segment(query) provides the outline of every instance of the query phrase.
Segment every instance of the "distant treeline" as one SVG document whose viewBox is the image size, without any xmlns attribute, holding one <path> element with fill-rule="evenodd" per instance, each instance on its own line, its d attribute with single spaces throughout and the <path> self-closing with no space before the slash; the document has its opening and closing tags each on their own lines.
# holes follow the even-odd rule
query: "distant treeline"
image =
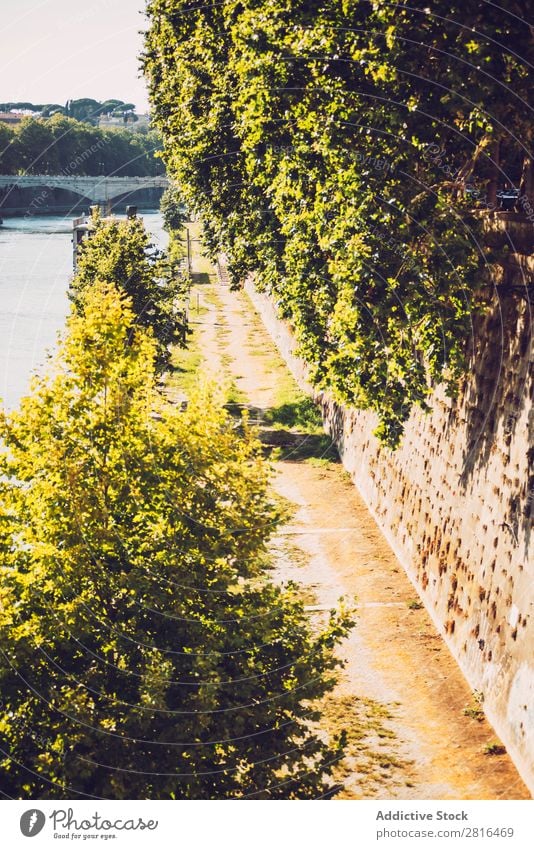
<svg viewBox="0 0 534 849">
<path fill-rule="evenodd" d="M 158 133 L 150 130 L 134 133 L 120 128 L 104 130 L 61 115 L 55 115 L 48 119 L 28 117 L 15 126 L 0 123 L 0 173 L 6 175 L 21 173 L 34 174 L 59 174 L 83 176 L 113 175 L 120 176 L 154 176 L 165 172 L 164 164 L 154 154 L 162 147 Z"/>
<path fill-rule="evenodd" d="M 49 117 L 55 114 L 59 114 L 79 120 L 91 122 L 96 122 L 102 116 L 124 117 L 124 119 L 136 121 L 135 104 L 129 103 L 116 99 L 111 99 L 101 102 L 88 97 L 69 101 L 65 105 L 52 103 L 48 104 L 35 104 L 28 102 L 16 102 L 0 103 L 0 110 L 5 112 L 18 111 L 32 112 L 41 117 Z"/>
</svg>

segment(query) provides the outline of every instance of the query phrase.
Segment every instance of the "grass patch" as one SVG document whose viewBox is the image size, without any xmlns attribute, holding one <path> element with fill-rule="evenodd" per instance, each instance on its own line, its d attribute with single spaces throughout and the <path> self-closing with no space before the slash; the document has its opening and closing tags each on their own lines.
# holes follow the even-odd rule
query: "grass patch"
<svg viewBox="0 0 534 849">
<path fill-rule="evenodd" d="M 187 343 L 187 347 L 174 347 L 171 358 L 171 371 L 168 376 L 167 383 L 167 391 L 170 397 L 182 393 L 187 396 L 198 385 L 199 377 L 204 358 L 200 350 L 199 340 L 200 334 L 200 326 L 192 324 L 189 328 Z"/>
<path fill-rule="evenodd" d="M 486 745 L 483 750 L 483 753 L 488 756 L 498 756 L 506 754 L 506 750 L 505 746 L 498 742 L 491 742 Z"/>
<path fill-rule="evenodd" d="M 346 743 L 346 755 L 336 768 L 335 779 L 340 785 L 341 798 L 362 798 L 371 797 L 381 792 L 387 786 L 398 786 L 405 783 L 404 772 L 409 763 L 397 754 L 398 742 L 396 734 L 388 725 L 394 718 L 389 706 L 367 698 L 350 696 L 328 696 L 323 699 L 322 707 L 323 713 L 321 724 L 330 735 L 342 735 Z"/>
<path fill-rule="evenodd" d="M 485 718 L 485 715 L 482 706 L 484 699 L 483 693 L 477 690 L 475 690 L 472 695 L 471 703 L 464 708 L 463 715 L 467 716 L 480 722 Z"/>
<path fill-rule="evenodd" d="M 264 417 L 266 424 L 278 425 L 308 433 L 322 432 L 322 421 L 319 413 L 313 402 L 309 397 L 302 394 L 295 388 L 291 393 L 287 393 L 291 397 L 287 397 L 285 392 L 283 400 L 277 399 L 277 405 L 265 411 Z"/>
<path fill-rule="evenodd" d="M 273 491 L 271 494 L 271 500 L 276 506 L 280 519 L 281 525 L 288 523 L 294 519 L 298 508 L 296 504 L 289 499 L 279 493 Z M 294 552 L 295 546 L 284 538 L 282 542 L 278 544 L 278 548 L 282 548 L 286 556 Z"/>
<path fill-rule="evenodd" d="M 245 394 L 237 387 L 236 383 L 232 380 L 229 384 L 226 394 L 226 399 L 225 406 L 229 406 L 233 409 L 228 411 L 236 415 L 240 416 L 247 399 Z"/>
<path fill-rule="evenodd" d="M 203 293 L 204 300 L 212 306 L 217 309 L 221 309 L 221 301 L 217 291 L 214 284 L 209 287 L 210 288 Z M 228 328 L 221 328 L 222 331 L 229 333 Z"/>
<path fill-rule="evenodd" d="M 200 299 L 201 296 L 199 288 L 194 286 L 190 289 L 188 305 L 188 311 L 189 321 L 192 323 L 199 318 L 206 316 L 209 312 L 208 307 L 203 304 Z M 207 300 L 205 294 L 202 294 L 202 299 Z"/>
<path fill-rule="evenodd" d="M 200 303 L 198 290 L 194 285 L 189 292 L 188 310 L 189 322 L 186 347 L 174 346 L 171 358 L 171 369 L 167 382 L 167 391 L 170 398 L 177 395 L 183 395 L 188 396 L 199 384 L 205 360 L 201 347 L 200 341 L 202 330 L 199 320 L 211 312 L 204 304 Z M 201 295 L 207 301 L 206 294 Z"/>
<path fill-rule="evenodd" d="M 251 306 L 251 316 L 248 335 L 248 347 L 250 355 L 263 358 L 263 371 L 272 377 L 275 388 L 275 399 L 272 407 L 264 412 L 264 420 L 266 424 L 276 427 L 299 430 L 304 433 L 315 434 L 322 433 L 323 429 L 321 416 L 312 399 L 301 390 L 274 345 L 263 324 Z"/>
<path fill-rule="evenodd" d="M 313 456 L 306 459 L 307 464 L 316 468 L 324 469 L 328 469 L 336 465 L 329 458 L 325 457 L 317 457 Z"/>
<path fill-rule="evenodd" d="M 202 224 L 197 221 L 192 222 L 187 222 L 186 226 L 189 231 L 191 242 L 191 257 L 195 275 L 206 275 L 209 283 L 209 276 L 215 274 L 215 270 L 210 260 L 204 254 L 201 240 L 202 238 Z"/>
<path fill-rule="evenodd" d="M 336 449 L 331 440 L 325 433 L 319 435 L 305 434 L 300 437 L 298 441 L 291 445 L 288 445 L 279 458 L 288 461 L 302 462 L 303 461 L 321 466 L 339 463 L 339 458 Z"/>
</svg>

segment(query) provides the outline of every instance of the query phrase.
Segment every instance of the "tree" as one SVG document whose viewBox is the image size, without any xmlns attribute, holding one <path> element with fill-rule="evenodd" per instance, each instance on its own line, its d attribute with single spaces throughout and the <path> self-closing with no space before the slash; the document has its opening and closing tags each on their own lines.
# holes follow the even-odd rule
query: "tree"
<svg viewBox="0 0 534 849">
<path fill-rule="evenodd" d="M 472 198 L 507 181 L 523 186 L 526 199 L 532 182 L 529 140 L 532 107 L 527 68 L 534 61 L 531 31 L 519 11 L 523 3 L 493 5 L 489 11 L 476 2 L 436 3 L 419 10 L 409 3 L 291 0 L 233 0 L 224 4 L 192 7 L 181 0 L 150 0 L 144 64 L 156 123 L 163 135 L 165 160 L 191 208 L 202 217 L 213 254 L 225 251 L 234 285 L 254 271 L 258 286 L 270 292 L 292 325 L 315 382 L 344 403 L 376 411 L 380 420 L 376 434 L 393 447 L 414 404 L 426 409 L 435 384 L 444 381 L 452 394 L 467 361 L 472 313 L 480 307 L 476 291 L 490 256 L 484 249 L 480 217 L 493 211 Z"/>
<path fill-rule="evenodd" d="M 23 169 L 25 173 L 34 174 L 57 174 L 59 170 L 59 164 L 52 131 L 46 122 L 38 119 L 26 118 L 16 127 L 16 134 L 17 152 L 20 158 L 19 169 Z"/>
<path fill-rule="evenodd" d="M 170 186 L 163 194 L 160 203 L 160 210 L 162 214 L 165 229 L 170 233 L 176 233 L 181 231 L 186 220 L 186 214 L 183 200 L 179 189 L 175 186 Z"/>
<path fill-rule="evenodd" d="M 91 98 L 80 98 L 82 99 L 69 100 L 66 107 L 67 116 L 79 120 L 93 123 L 97 120 L 101 104 L 97 101 Z"/>
<path fill-rule="evenodd" d="M 20 166 L 20 159 L 17 148 L 17 139 L 13 128 L 7 125 L 0 123 L 0 172 L 5 175 L 17 174 L 17 170 Z"/>
<path fill-rule="evenodd" d="M 26 111 L 39 113 L 43 110 L 44 106 L 42 105 L 33 104 L 28 102 L 17 102 L 13 103 L 11 102 L 9 103 L 4 103 L 0 104 L 0 111 L 6 112 L 15 111 Z"/>
<path fill-rule="evenodd" d="M 2 140 L 6 136 L 6 142 L 0 149 L 0 153 L 5 174 L 16 173 L 21 169 L 31 174 L 65 174 L 95 176 L 103 173 L 116 176 L 154 176 L 165 172 L 164 166 L 157 154 L 161 147 L 161 140 L 158 133 L 152 130 L 145 133 L 133 133 L 119 127 L 108 132 L 85 122 L 69 118 L 58 111 L 44 119 L 26 118 L 14 129 L 2 125 Z M 7 130 L 11 133 L 11 146 L 7 144 Z"/>
<path fill-rule="evenodd" d="M 55 115 L 65 115 L 66 113 L 65 107 L 59 104 L 46 104 L 41 111 L 41 117 L 49 117 Z"/>
<path fill-rule="evenodd" d="M 267 497 L 267 468 L 245 420 L 239 437 L 233 420 L 206 396 L 194 399 L 184 413 L 163 400 L 154 389 L 155 342 L 137 323 L 131 300 L 110 283 L 98 283 L 84 292 L 83 315 L 74 312 L 50 375 L 36 382 L 18 412 L 0 420 L 5 447 L 1 462 L 0 545 L 2 556 L 0 591 L 0 736 L 3 793 L 19 798 L 307 798 L 323 794 L 343 743 L 326 743 L 314 724 L 319 717 L 315 700 L 331 689 L 339 663 L 331 651 L 350 625 L 346 614 L 332 615 L 324 631 L 313 631 L 295 591 L 272 584 L 265 572 L 265 544 L 277 523 L 277 512 Z"/>
<path fill-rule="evenodd" d="M 96 282 L 104 280 L 115 284 L 118 288 L 131 297 L 133 310 L 139 325 L 150 329 L 153 334 L 157 348 L 157 370 L 164 370 L 169 364 L 169 346 L 183 338 L 183 328 L 179 328 L 176 300 L 183 292 L 184 284 L 169 265 L 164 254 L 154 247 L 141 219 L 103 220 L 97 213 L 92 220 L 93 230 L 88 238 L 83 242 L 79 251 L 76 274 L 71 284 L 70 295 L 77 308 L 83 312 L 85 290 Z"/>
<path fill-rule="evenodd" d="M 129 120 L 132 121 L 137 121 L 138 118 L 135 112 L 135 104 L 131 103 L 123 103 L 114 110 L 112 114 L 118 117 L 122 117 L 125 123 Z"/>
<path fill-rule="evenodd" d="M 89 175 L 99 172 L 94 170 L 96 164 L 95 160 L 101 159 L 105 149 L 101 143 L 101 137 L 97 130 L 86 124 L 57 113 L 46 120 L 46 127 L 52 133 L 54 149 L 57 159 L 59 173 Z"/>
<path fill-rule="evenodd" d="M 109 99 L 102 103 L 99 110 L 99 114 L 108 116 L 112 114 L 118 107 L 124 106 L 124 102 L 120 100 L 114 99 Z"/>
</svg>

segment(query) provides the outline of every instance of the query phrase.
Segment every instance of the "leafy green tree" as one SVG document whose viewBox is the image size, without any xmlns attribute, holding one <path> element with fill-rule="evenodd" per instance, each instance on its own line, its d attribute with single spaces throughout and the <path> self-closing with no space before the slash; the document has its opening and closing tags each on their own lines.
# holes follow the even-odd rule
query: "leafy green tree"
<svg viewBox="0 0 534 849">
<path fill-rule="evenodd" d="M 438 143 L 442 155 L 437 157 L 443 175 L 447 171 L 456 191 L 462 191 L 468 182 L 483 184 L 494 183 L 493 191 L 507 183 L 519 186 L 531 170 L 532 94 L 528 71 L 534 61 L 534 45 L 528 20 L 529 4 L 520 0 L 483 8 L 473 2 L 434 3 L 430 9 L 417 9 L 405 2 L 394 9 L 389 3 L 380 0 L 375 5 L 375 14 L 381 31 L 382 47 L 386 46 L 383 33 L 387 33 L 388 60 L 396 70 L 395 87 L 409 96 L 411 126 L 415 122 L 424 127 L 429 141 Z M 422 66 L 433 73 L 419 74 Z M 379 50 L 380 44 L 377 38 L 373 44 Z"/>
<path fill-rule="evenodd" d="M 183 200 L 179 189 L 175 186 L 171 186 L 165 190 L 162 196 L 160 204 L 160 210 L 162 214 L 165 229 L 170 233 L 176 233 L 182 230 L 186 220 L 186 214 Z"/>
<path fill-rule="evenodd" d="M 11 102 L 0 104 L 0 111 L 6 111 L 4 112 L 15 111 L 28 111 L 37 113 L 41 112 L 44 107 L 43 105 L 34 104 L 27 102 Z"/>
<path fill-rule="evenodd" d="M 123 117 L 124 121 L 130 120 L 137 121 L 138 118 L 135 112 L 135 104 L 131 103 L 123 103 L 114 110 L 112 114 L 118 117 Z"/>
<path fill-rule="evenodd" d="M 15 128 L 2 125 L 2 138 L 7 139 L 0 150 L 2 172 L 6 174 L 24 171 L 30 174 L 64 174 L 95 176 L 102 174 L 117 176 L 153 176 L 164 173 L 165 169 L 161 159 L 156 156 L 161 147 L 161 140 L 157 132 L 150 130 L 145 133 L 132 133 L 120 127 L 107 131 L 56 112 L 50 117 L 43 119 L 27 118 Z"/>
<path fill-rule="evenodd" d="M 54 136 L 46 121 L 26 117 L 16 129 L 17 152 L 20 159 L 19 169 L 27 173 L 42 174 L 57 174 L 60 168 L 57 153 L 54 142 Z"/>
<path fill-rule="evenodd" d="M 91 98 L 84 98 L 76 100 L 71 100 L 66 104 L 65 111 L 66 115 L 72 118 L 92 124 L 96 123 L 101 115 L 111 115 L 124 117 L 125 121 L 129 119 L 137 120 L 134 103 L 126 103 L 120 100 L 112 99 L 102 102 L 97 101 Z"/>
<path fill-rule="evenodd" d="M 151 176 L 165 173 L 165 168 L 157 154 L 161 147 L 161 140 L 158 133 L 151 131 L 145 134 L 136 133 L 120 128 L 114 128 L 101 132 L 105 143 L 103 150 L 106 173 L 116 176 Z"/>
<path fill-rule="evenodd" d="M 69 100 L 66 107 L 67 116 L 77 120 L 86 121 L 93 123 L 98 117 L 101 104 L 97 101 L 91 98 L 80 98 L 82 99 Z"/>
<path fill-rule="evenodd" d="M 0 173 L 7 175 L 16 174 L 20 164 L 20 159 L 17 147 L 17 137 L 12 127 L 0 123 Z"/>
<path fill-rule="evenodd" d="M 49 117 L 55 115 L 66 115 L 66 111 L 65 107 L 59 104 L 46 104 L 41 111 L 41 117 Z"/>
<path fill-rule="evenodd" d="M 99 114 L 104 115 L 111 115 L 115 110 L 124 105 L 123 101 L 115 99 L 109 99 L 101 104 L 99 110 Z"/>
<path fill-rule="evenodd" d="M 475 0 L 459 3 L 439 2 L 418 10 L 410 3 L 286 0 L 232 0 L 224 4 L 194 7 L 181 0 L 150 0 L 144 63 L 156 122 L 164 138 L 164 158 L 191 208 L 202 217 L 213 253 L 224 249 L 235 285 L 252 271 L 260 287 L 270 291 L 293 327 L 316 384 L 331 389 L 340 401 L 377 411 L 379 437 L 396 446 L 413 405 L 426 408 L 435 383 L 444 380 L 453 393 L 465 364 L 470 328 L 483 266 L 492 259 L 482 241 L 481 215 L 493 213 L 497 187 L 522 184 L 527 199 L 532 188 L 530 133 L 532 97 L 526 69 L 534 61 L 532 39 L 523 2 L 481 8 Z M 489 195 L 484 202 L 475 201 L 475 192 Z"/>
<path fill-rule="evenodd" d="M 265 571 L 266 543 L 278 520 L 267 494 L 268 472 L 257 442 L 244 422 L 239 436 L 233 420 L 206 396 L 193 399 L 184 413 L 165 401 L 154 389 L 155 341 L 139 326 L 130 300 L 109 283 L 97 283 L 84 292 L 83 314 L 74 311 L 50 375 L 36 382 L 18 412 L 0 420 L 3 440 L 0 491 L 0 547 L 2 554 L 0 590 L 0 743 L 3 792 L 15 798 L 71 798 L 75 796 L 114 798 L 311 798 L 326 792 L 335 762 L 342 755 L 342 740 L 328 744 L 314 723 L 320 718 L 315 701 L 332 688 L 338 665 L 332 650 L 349 626 L 346 614 L 333 614 L 322 632 L 312 627 L 292 588 L 273 585 Z"/>
<path fill-rule="evenodd" d="M 57 113 L 46 121 L 46 126 L 53 136 L 54 149 L 57 157 L 59 173 L 88 175 L 89 176 L 99 173 L 99 162 L 105 157 L 105 150 L 100 133 L 89 125 Z"/>
<path fill-rule="evenodd" d="M 159 371 L 168 367 L 170 356 L 169 347 L 183 338 L 183 329 L 179 325 L 176 303 L 178 296 L 182 294 L 184 283 L 169 265 L 164 254 L 154 247 L 141 219 L 111 220 L 102 219 L 97 213 L 92 220 L 93 230 L 90 235 L 82 244 L 78 254 L 76 274 L 71 284 L 70 295 L 77 308 L 83 312 L 85 291 L 98 281 L 113 283 L 122 291 L 131 297 L 133 310 L 139 325 L 150 329 L 153 334 L 157 348 L 157 363 Z"/>
</svg>

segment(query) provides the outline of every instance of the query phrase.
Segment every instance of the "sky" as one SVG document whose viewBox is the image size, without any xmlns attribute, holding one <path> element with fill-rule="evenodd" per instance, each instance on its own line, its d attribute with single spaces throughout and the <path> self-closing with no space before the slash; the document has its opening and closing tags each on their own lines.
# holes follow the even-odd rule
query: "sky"
<svg viewBox="0 0 534 849">
<path fill-rule="evenodd" d="M 134 103 L 140 113 L 148 110 L 147 91 L 143 80 L 139 79 L 138 56 L 142 48 L 142 37 L 139 33 L 146 25 L 144 0 L 0 0 L 0 102 L 64 103 L 69 99 L 89 97 L 102 101 L 112 98 Z"/>
</svg>

